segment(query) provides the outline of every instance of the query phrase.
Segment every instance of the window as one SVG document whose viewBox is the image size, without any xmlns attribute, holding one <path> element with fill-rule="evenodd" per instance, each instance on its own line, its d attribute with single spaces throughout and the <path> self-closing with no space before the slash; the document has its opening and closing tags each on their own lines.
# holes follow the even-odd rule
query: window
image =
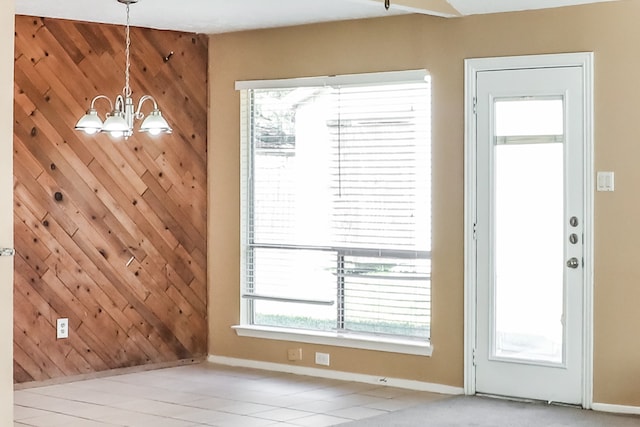
<svg viewBox="0 0 640 427">
<path fill-rule="evenodd" d="M 339 337 L 345 345 L 361 340 L 372 342 L 401 342 L 425 346 L 430 339 L 431 258 L 430 79 L 424 71 L 413 71 L 318 78 L 269 81 L 239 82 L 242 104 L 242 324 L 238 328 L 267 330 L 308 336 Z"/>
</svg>

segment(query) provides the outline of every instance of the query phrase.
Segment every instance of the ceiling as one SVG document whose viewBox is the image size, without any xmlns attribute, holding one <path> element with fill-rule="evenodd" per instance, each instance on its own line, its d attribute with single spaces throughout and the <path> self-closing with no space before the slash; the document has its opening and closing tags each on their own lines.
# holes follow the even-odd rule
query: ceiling
<svg viewBox="0 0 640 427">
<path fill-rule="evenodd" d="M 140 0 L 137 4 L 131 4 L 131 22 L 133 26 L 211 34 L 253 29 L 268 28 L 322 22 L 387 16 L 411 13 L 419 13 L 437 16 L 450 17 L 558 7 L 614 0 L 390 0 L 391 8 L 385 11 L 384 0 L 179 0 Z M 15 0 L 16 14 L 106 23 L 124 24 L 125 18 L 124 6 L 115 0 Z"/>
</svg>

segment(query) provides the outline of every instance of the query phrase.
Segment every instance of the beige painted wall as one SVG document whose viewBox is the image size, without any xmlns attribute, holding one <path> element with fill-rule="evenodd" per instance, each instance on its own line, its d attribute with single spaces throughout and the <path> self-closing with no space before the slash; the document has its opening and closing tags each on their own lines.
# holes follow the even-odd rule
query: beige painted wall
<svg viewBox="0 0 640 427">
<path fill-rule="evenodd" d="M 640 180 L 640 40 L 640 1 L 623 1 L 551 10 L 447 19 L 416 15 L 325 24 L 211 36 L 210 49 L 210 135 L 209 140 L 210 208 L 210 354 L 285 364 L 290 343 L 237 337 L 229 327 L 239 322 L 239 99 L 233 81 L 425 68 L 431 72 L 433 80 L 433 354 L 431 358 L 302 345 L 306 356 L 318 350 L 331 352 L 332 369 L 416 380 L 463 387 L 463 62 L 464 58 L 583 51 L 595 51 L 595 169 L 616 171 L 616 192 L 595 194 L 595 402 L 640 406 L 638 383 L 640 373 L 640 265 L 640 198 L 637 191 Z M 309 357 L 301 365 L 314 366 Z"/>
<path fill-rule="evenodd" d="M 14 0 L 1 0 L 0 5 L 0 91 L 3 95 L 0 100 L 0 247 L 13 247 L 13 74 L 14 30 Z M 13 425 L 13 257 L 0 257 L 0 414 L 0 425 L 5 426 Z"/>
</svg>

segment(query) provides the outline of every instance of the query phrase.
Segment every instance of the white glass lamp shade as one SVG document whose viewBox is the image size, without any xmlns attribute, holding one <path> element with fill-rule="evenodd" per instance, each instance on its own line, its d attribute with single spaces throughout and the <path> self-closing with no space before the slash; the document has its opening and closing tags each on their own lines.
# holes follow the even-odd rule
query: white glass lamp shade
<svg viewBox="0 0 640 427">
<path fill-rule="evenodd" d="M 161 133 L 165 133 L 169 134 L 172 133 L 172 129 L 169 125 L 167 121 L 163 118 L 161 112 L 157 109 L 155 109 L 145 118 L 140 127 L 139 132 L 146 132 L 152 135 L 158 135 Z"/>
<path fill-rule="evenodd" d="M 76 130 L 84 131 L 87 134 L 91 135 L 101 131 L 103 128 L 103 122 L 99 117 L 96 110 L 92 108 L 88 110 L 86 114 L 78 121 L 75 127 Z"/>
<path fill-rule="evenodd" d="M 124 117 L 124 114 L 118 111 L 113 111 L 107 118 L 104 123 L 102 130 L 104 132 L 108 132 L 111 136 L 116 137 L 120 137 L 124 135 L 130 131 L 130 127 Z"/>
</svg>

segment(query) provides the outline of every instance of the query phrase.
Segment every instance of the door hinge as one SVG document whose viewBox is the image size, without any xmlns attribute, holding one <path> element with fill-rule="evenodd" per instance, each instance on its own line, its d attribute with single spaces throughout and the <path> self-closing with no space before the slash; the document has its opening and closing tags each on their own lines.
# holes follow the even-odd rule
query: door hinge
<svg viewBox="0 0 640 427">
<path fill-rule="evenodd" d="M 473 226 L 473 232 L 472 230 L 473 236 L 473 240 L 477 240 L 477 223 L 474 223 Z"/>
<path fill-rule="evenodd" d="M 472 362 L 473 366 L 477 366 L 476 360 L 477 350 L 475 347 L 472 351 Z"/>
<path fill-rule="evenodd" d="M 473 100 L 473 114 L 477 114 L 477 97 L 474 97 Z"/>
<path fill-rule="evenodd" d="M 0 256 L 14 256 L 15 254 L 15 249 L 11 248 L 0 248 Z"/>
</svg>

